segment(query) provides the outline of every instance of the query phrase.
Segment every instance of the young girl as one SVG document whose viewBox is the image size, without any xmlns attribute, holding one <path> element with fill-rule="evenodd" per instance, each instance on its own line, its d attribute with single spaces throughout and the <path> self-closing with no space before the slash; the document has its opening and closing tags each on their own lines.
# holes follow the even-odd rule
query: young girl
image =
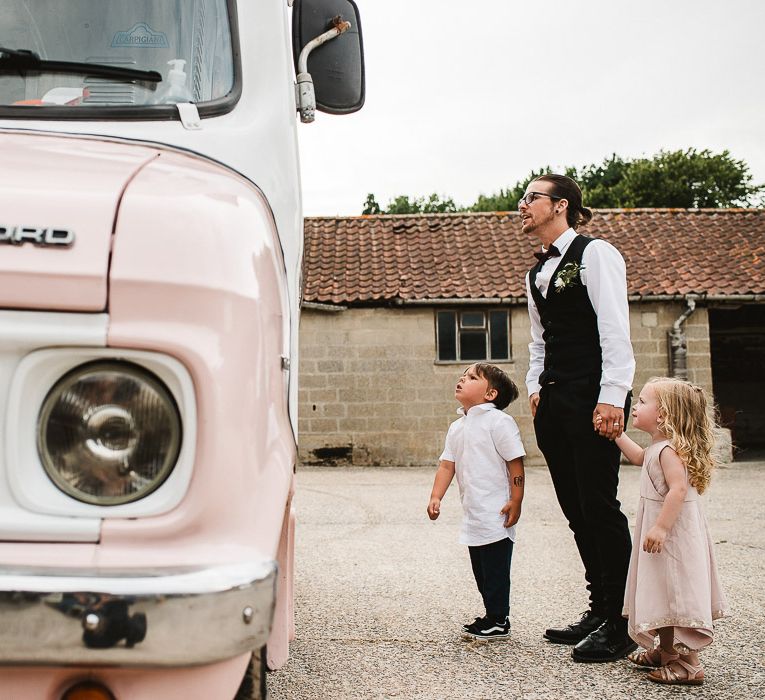
<svg viewBox="0 0 765 700">
<path fill-rule="evenodd" d="M 650 434 L 653 442 L 645 450 L 624 434 L 615 439 L 619 447 L 632 464 L 643 466 L 640 485 L 641 496 L 637 514 L 632 554 L 626 588 L 623 614 L 628 618 L 629 635 L 646 650 L 633 652 L 628 658 L 636 665 L 652 669 L 647 678 L 658 683 L 684 685 L 702 685 L 704 672 L 697 652 L 713 640 L 713 621 L 727 614 L 727 604 L 718 578 L 711 541 L 698 498 L 708 485 L 715 462 L 713 455 L 715 421 L 702 388 L 677 379 L 660 378 L 650 380 L 642 390 L 632 412 L 634 426 Z M 654 649 L 657 633 L 660 644 Z"/>
</svg>

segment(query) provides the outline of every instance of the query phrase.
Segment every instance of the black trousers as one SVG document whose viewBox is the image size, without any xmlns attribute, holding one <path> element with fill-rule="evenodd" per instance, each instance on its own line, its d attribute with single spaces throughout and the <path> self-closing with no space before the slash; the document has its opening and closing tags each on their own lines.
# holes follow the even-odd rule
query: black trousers
<svg viewBox="0 0 765 700">
<path fill-rule="evenodd" d="M 558 501 L 572 531 L 584 567 L 592 612 L 620 621 L 631 546 L 631 541 L 627 519 L 620 509 L 617 493 L 619 473 L 620 451 L 614 442 L 600 436 L 593 430 L 592 415 L 597 402 L 599 385 L 594 381 L 549 384 L 542 388 L 534 423 L 538 446 L 546 459 Z M 628 396 L 624 407 L 626 424 L 632 398 Z"/>
<path fill-rule="evenodd" d="M 472 568 L 478 589 L 482 597 L 487 616 L 494 621 L 504 621 L 509 614 L 510 574 L 513 546 L 513 541 L 506 537 L 498 541 L 486 545 L 474 546 L 469 546 L 469 551 Z"/>
</svg>

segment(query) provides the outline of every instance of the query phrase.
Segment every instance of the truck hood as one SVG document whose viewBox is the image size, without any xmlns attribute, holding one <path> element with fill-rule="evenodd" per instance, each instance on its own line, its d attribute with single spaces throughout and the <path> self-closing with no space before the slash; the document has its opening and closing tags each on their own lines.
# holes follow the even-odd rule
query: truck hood
<svg viewBox="0 0 765 700">
<path fill-rule="evenodd" d="M 143 165 L 157 157 L 158 151 L 153 148 L 80 137 L 57 136 L 0 131 L 0 298 L 0 308 L 82 311 L 96 312 L 106 310 L 109 261 L 116 216 L 121 197 L 130 180 Z"/>
</svg>

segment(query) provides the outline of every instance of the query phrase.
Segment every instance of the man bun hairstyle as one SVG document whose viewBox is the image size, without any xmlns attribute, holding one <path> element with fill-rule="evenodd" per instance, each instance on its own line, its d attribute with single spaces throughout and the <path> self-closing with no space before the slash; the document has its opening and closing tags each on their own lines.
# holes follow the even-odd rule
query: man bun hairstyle
<svg viewBox="0 0 765 700">
<path fill-rule="evenodd" d="M 519 397 L 519 391 L 517 387 L 510 377 L 502 370 L 498 367 L 494 365 L 486 363 L 478 363 L 474 366 L 477 374 L 488 382 L 489 389 L 495 389 L 497 394 L 493 400 L 494 405 L 499 409 L 505 408 Z"/>
<path fill-rule="evenodd" d="M 553 190 L 549 193 L 557 198 L 566 199 L 568 203 L 566 215 L 568 225 L 573 229 L 586 224 L 592 219 L 592 211 L 582 205 L 583 199 L 581 190 L 577 183 L 571 178 L 567 176 L 558 174 L 546 174 L 538 177 L 533 181 L 541 181 L 553 183 Z"/>
</svg>

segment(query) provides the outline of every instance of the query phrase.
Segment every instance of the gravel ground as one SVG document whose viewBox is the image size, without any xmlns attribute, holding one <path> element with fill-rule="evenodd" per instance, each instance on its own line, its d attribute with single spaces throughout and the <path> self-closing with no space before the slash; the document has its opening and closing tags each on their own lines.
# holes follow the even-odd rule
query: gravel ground
<svg viewBox="0 0 765 700">
<path fill-rule="evenodd" d="M 707 680 L 701 688 L 669 688 L 652 684 L 626 661 L 607 664 L 576 664 L 570 660 L 570 647 L 548 644 L 541 635 L 546 626 L 572 623 L 587 606 L 582 569 L 573 541 L 557 504 L 546 468 L 528 468 L 526 495 L 513 561 L 512 640 L 489 643 L 462 641 L 459 626 L 482 612 L 465 547 L 456 543 L 460 507 L 455 485 L 447 492 L 440 520 L 430 523 L 425 512 L 435 470 L 420 468 L 304 468 L 298 473 L 297 516 L 296 636 L 287 666 L 268 675 L 270 700 L 368 698 L 561 700 L 683 697 L 746 700 L 765 697 L 765 668 L 763 658 L 765 591 L 765 532 L 762 527 L 765 462 L 737 463 L 718 471 L 705 501 L 721 574 L 734 616 L 718 622 L 716 641 L 702 654 Z M 633 525 L 638 496 L 639 469 L 623 466 L 620 494 L 624 510 Z"/>
</svg>

